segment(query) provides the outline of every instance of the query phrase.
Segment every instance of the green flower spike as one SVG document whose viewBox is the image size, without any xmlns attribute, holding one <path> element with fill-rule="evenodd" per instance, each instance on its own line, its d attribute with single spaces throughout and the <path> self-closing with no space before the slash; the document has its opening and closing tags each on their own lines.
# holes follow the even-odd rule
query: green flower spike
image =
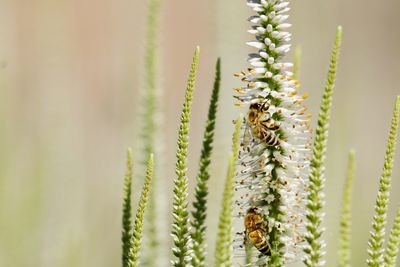
<svg viewBox="0 0 400 267">
<path fill-rule="evenodd" d="M 388 242 L 384 259 L 386 266 L 387 267 L 394 267 L 399 253 L 400 237 L 400 207 L 397 212 L 395 220 L 392 228 Z"/>
<path fill-rule="evenodd" d="M 221 211 L 219 218 L 218 230 L 217 237 L 215 255 L 215 266 L 220 267 L 232 267 L 232 253 L 233 249 L 232 228 L 233 207 L 234 189 L 235 184 L 236 164 L 238 159 L 239 153 L 239 147 L 240 131 L 242 123 L 242 117 L 239 117 L 236 121 L 236 125 L 232 140 L 232 152 L 230 158 L 229 156 L 228 168 L 223 196 Z"/>
<path fill-rule="evenodd" d="M 368 245 L 369 247 L 368 252 L 369 258 L 367 261 L 368 266 L 373 267 L 380 267 L 385 266 L 384 261 L 384 249 L 385 227 L 387 223 L 387 214 L 391 182 L 391 178 L 393 166 L 393 159 L 395 151 L 400 111 L 400 95 L 396 99 L 390 131 L 384 163 L 383 172 L 380 181 L 379 190 L 376 201 L 375 208 L 375 214 L 373 218 L 371 236 Z"/>
<path fill-rule="evenodd" d="M 339 248 L 339 267 L 350 267 L 351 249 L 351 210 L 352 196 L 353 182 L 355 174 L 355 152 L 351 151 L 349 155 L 348 163 L 348 167 L 346 181 L 344 187 L 340 225 Z"/>
<path fill-rule="evenodd" d="M 143 130 L 141 138 L 143 145 L 143 162 L 145 162 L 150 154 L 154 153 L 158 163 L 159 150 L 155 140 L 160 139 L 160 123 L 157 119 L 159 113 L 160 91 L 157 85 L 158 80 L 157 69 L 158 62 L 157 57 L 157 47 L 160 10 L 160 0 L 148 0 L 147 23 L 146 48 L 144 63 L 145 77 L 143 104 Z M 156 267 L 156 257 L 153 255 L 159 253 L 159 238 L 157 233 L 159 216 L 157 216 L 159 211 L 157 208 L 156 198 L 158 186 L 158 177 L 157 170 L 155 170 L 151 195 L 149 199 L 148 211 L 146 216 L 145 237 L 145 242 L 144 259 L 142 263 L 143 266 Z"/>
<path fill-rule="evenodd" d="M 153 175 L 154 163 L 153 154 L 150 154 L 149 159 L 147 165 L 147 169 L 145 181 L 142 192 L 140 198 L 135 221 L 133 229 L 133 234 L 130 242 L 129 261 L 128 267 L 139 267 L 139 262 L 140 252 L 142 240 L 142 233 L 144 217 L 144 213 L 148 202 L 148 197 L 150 193 L 151 183 Z"/>
<path fill-rule="evenodd" d="M 307 226 L 306 226 L 308 233 L 306 237 L 307 245 L 304 250 L 306 257 L 304 261 L 305 265 L 309 267 L 317 267 L 325 265 L 322 258 L 325 253 L 324 248 L 325 245 L 321 238 L 323 231 L 321 227 L 322 219 L 321 213 L 324 206 L 324 200 L 323 193 L 325 180 L 324 175 L 324 167 L 326 150 L 328 137 L 329 121 L 332 102 L 332 98 L 336 77 L 338 61 L 340 51 L 342 36 L 342 28 L 338 27 L 330 64 L 327 81 L 321 104 L 313 148 L 313 154 L 311 164 L 311 171 L 309 179 L 310 184 L 309 189 L 307 209 L 308 209 L 307 220 Z"/>
<path fill-rule="evenodd" d="M 210 102 L 207 121 L 203 139 L 203 145 L 200 158 L 199 169 L 197 176 L 197 185 L 195 189 L 195 200 L 193 204 L 194 210 L 192 213 L 193 219 L 192 224 L 193 230 L 192 228 L 193 249 L 194 253 L 192 261 L 192 265 L 195 267 L 205 267 L 206 265 L 205 261 L 206 253 L 205 243 L 204 245 L 206 227 L 205 225 L 207 209 L 207 205 L 208 187 L 207 183 L 210 177 L 209 168 L 211 160 L 211 155 L 213 148 L 212 146 L 214 138 L 214 133 L 216 118 L 218 100 L 220 88 L 221 72 L 221 68 L 220 59 L 218 59 L 216 66 L 216 70 L 214 86 Z"/>
<path fill-rule="evenodd" d="M 132 211 L 131 202 L 131 197 L 132 177 L 133 165 L 132 154 L 132 150 L 129 148 L 127 152 L 127 163 L 125 176 L 124 180 L 123 199 L 122 229 L 122 267 L 128 267 L 129 257 L 130 241 L 132 237 L 132 218 L 131 209 Z"/>
<path fill-rule="evenodd" d="M 173 221 L 173 227 L 172 234 L 174 242 L 174 246 L 172 249 L 173 255 L 177 258 L 172 261 L 174 267 L 185 267 L 190 265 L 192 258 L 192 249 L 191 251 L 192 242 L 189 229 L 189 226 L 188 199 L 187 157 L 189 140 L 189 125 L 193 94 L 199 57 L 199 48 L 197 47 L 194 54 L 193 61 L 187 84 L 185 96 L 185 101 L 182 109 L 178 140 L 178 147 L 176 155 L 177 159 L 176 166 L 176 173 L 177 177 L 174 181 Z"/>
</svg>

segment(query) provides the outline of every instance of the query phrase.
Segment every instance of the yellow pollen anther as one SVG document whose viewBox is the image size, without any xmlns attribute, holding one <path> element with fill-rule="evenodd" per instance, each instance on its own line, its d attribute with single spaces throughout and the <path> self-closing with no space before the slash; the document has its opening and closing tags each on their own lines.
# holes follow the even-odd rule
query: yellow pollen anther
<svg viewBox="0 0 400 267">
<path fill-rule="evenodd" d="M 244 94 L 245 92 L 246 91 L 241 88 L 234 88 L 235 91 L 241 94 Z"/>
<path fill-rule="evenodd" d="M 304 115 L 306 110 L 308 109 L 304 107 L 305 108 L 303 108 L 297 113 L 300 115 Z"/>
<path fill-rule="evenodd" d="M 239 107 L 242 108 L 245 106 L 240 102 L 235 102 L 234 105 Z"/>
</svg>

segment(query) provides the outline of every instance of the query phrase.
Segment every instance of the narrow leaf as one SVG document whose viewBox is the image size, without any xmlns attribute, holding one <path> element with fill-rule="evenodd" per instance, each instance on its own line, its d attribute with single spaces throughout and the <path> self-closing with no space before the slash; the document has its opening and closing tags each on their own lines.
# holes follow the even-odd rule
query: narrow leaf
<svg viewBox="0 0 400 267">
<path fill-rule="evenodd" d="M 122 267 L 128 267 L 129 257 L 130 241 L 132 237 L 132 230 L 131 197 L 132 177 L 133 165 L 132 154 L 132 150 L 128 148 L 127 155 L 127 163 L 125 176 L 124 180 L 123 197 L 123 203 L 122 226 Z"/>
<path fill-rule="evenodd" d="M 133 233 L 132 237 L 130 241 L 129 262 L 129 267 L 139 267 L 139 261 L 142 239 L 142 231 L 143 227 L 144 215 L 148 200 L 148 197 L 150 193 L 151 183 L 153 175 L 154 163 L 153 155 L 151 153 L 147 164 L 147 168 L 145 181 L 142 192 L 140 198 L 137 211 L 136 213 L 136 217 L 133 229 Z"/>
<path fill-rule="evenodd" d="M 396 99 L 390 131 L 386 152 L 384 162 L 383 172 L 380 179 L 379 189 L 375 206 L 375 214 L 373 218 L 371 236 L 368 244 L 369 248 L 368 250 L 369 258 L 367 261 L 369 267 L 379 267 L 384 266 L 384 257 L 385 227 L 387 223 L 387 214 L 391 182 L 391 178 L 393 166 L 393 159 L 395 151 L 399 119 L 400 111 L 400 95 Z"/>
<path fill-rule="evenodd" d="M 205 236 L 206 226 L 205 224 L 207 212 L 207 205 L 208 187 L 207 183 L 210 177 L 209 167 L 211 160 L 211 155 L 213 148 L 214 133 L 216 118 L 218 100 L 220 87 L 221 73 L 221 68 L 220 59 L 218 59 L 216 66 L 216 70 L 214 86 L 210 102 L 208 113 L 208 117 L 204 134 L 202 148 L 199 165 L 199 170 L 197 176 L 197 185 L 195 189 L 195 199 L 193 203 L 194 210 L 192 213 L 193 219 L 192 224 L 193 230 L 192 228 L 193 250 L 194 252 L 192 262 L 193 267 L 202 267 L 206 266 L 205 259 L 206 250 L 204 242 L 205 242 Z"/>
<path fill-rule="evenodd" d="M 173 255 L 177 258 L 172 262 L 174 267 L 185 267 L 190 265 L 192 256 L 191 249 L 191 238 L 189 228 L 188 199 L 187 159 L 189 140 L 189 127 L 193 93 L 194 89 L 199 58 L 199 48 L 196 48 L 187 84 L 185 96 L 185 100 L 182 111 L 181 116 L 178 138 L 178 146 L 176 155 L 177 159 L 176 166 L 176 177 L 174 181 L 173 221 L 173 227 L 172 234 L 174 241 L 174 246 L 172 249 Z"/>
<path fill-rule="evenodd" d="M 309 191 L 308 198 L 309 202 L 307 205 L 308 212 L 307 217 L 307 226 L 306 226 L 308 233 L 306 237 L 307 245 L 304 250 L 306 257 L 304 261 L 305 265 L 309 267 L 316 267 L 322 265 L 322 258 L 324 254 L 324 245 L 321 236 L 324 230 L 321 228 L 322 216 L 321 212 L 324 206 L 324 200 L 323 193 L 325 180 L 324 173 L 324 168 L 328 136 L 329 122 L 332 102 L 332 98 L 336 77 L 338 61 L 340 51 L 342 35 L 342 28 L 338 27 L 330 64 L 326 86 L 323 96 L 318 119 L 318 123 L 315 136 L 313 148 L 313 154 L 311 164 L 311 171 L 309 179 Z"/>
<path fill-rule="evenodd" d="M 352 194 L 353 182 L 355 174 L 355 152 L 351 151 L 349 155 L 347 175 L 344 187 L 343 194 L 341 216 L 340 225 L 339 248 L 339 267 L 350 267 L 351 251 L 351 212 Z"/>
<path fill-rule="evenodd" d="M 233 204 L 236 168 L 236 163 L 238 159 L 239 151 L 239 142 L 242 119 L 240 116 L 236 121 L 236 125 L 235 130 L 233 135 L 232 152 L 229 158 L 228 167 L 224 190 L 221 210 L 219 218 L 218 230 L 217 237 L 215 255 L 215 266 L 220 267 L 232 267 L 232 253 L 233 249 L 232 230 Z"/>
</svg>

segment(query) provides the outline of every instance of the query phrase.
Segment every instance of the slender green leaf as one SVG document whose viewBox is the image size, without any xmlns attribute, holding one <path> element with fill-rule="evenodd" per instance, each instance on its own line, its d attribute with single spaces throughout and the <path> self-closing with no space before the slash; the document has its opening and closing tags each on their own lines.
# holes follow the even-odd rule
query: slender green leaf
<svg viewBox="0 0 400 267">
<path fill-rule="evenodd" d="M 239 142 L 242 119 L 240 116 L 236 121 L 236 125 L 235 130 L 233 135 L 232 150 L 231 156 L 229 157 L 228 168 L 225 184 L 224 190 L 221 210 L 219 218 L 218 230 L 217 237 L 215 255 L 215 266 L 220 267 L 232 267 L 232 254 L 233 248 L 232 229 L 232 225 L 234 194 L 235 179 L 236 169 L 236 163 L 238 159 L 239 151 Z"/>
<path fill-rule="evenodd" d="M 384 257 L 385 227 L 387 223 L 387 214 L 391 182 L 391 178 L 393 166 L 393 159 L 395 151 L 399 119 L 400 111 L 400 95 L 396 99 L 390 131 L 386 152 L 384 162 L 383 172 L 380 181 L 378 194 L 376 199 L 375 210 L 375 214 L 373 218 L 371 235 L 368 244 L 369 248 L 368 250 L 369 258 L 367 261 L 369 267 L 379 267 L 384 266 Z"/>
<path fill-rule="evenodd" d="M 176 174 L 177 176 L 174 181 L 173 221 L 173 227 L 172 234 L 174 241 L 174 246 L 172 249 L 173 255 L 177 258 L 172 262 L 175 267 L 185 267 L 190 265 L 192 256 L 191 249 L 191 238 L 189 228 L 188 199 L 187 157 L 189 140 L 189 127 L 193 93 L 194 89 L 199 58 L 199 48 L 197 47 L 195 51 L 186 89 L 185 100 L 182 111 L 181 116 L 178 139 L 178 147 L 176 155 L 177 159 L 176 166 Z"/>
<path fill-rule="evenodd" d="M 139 262 L 140 254 L 142 239 L 142 231 L 143 227 L 144 215 L 148 200 L 148 195 L 149 197 L 151 187 L 151 183 L 153 175 L 154 163 L 153 154 L 150 154 L 149 159 L 147 164 L 147 168 L 145 181 L 142 192 L 140 198 L 135 220 L 132 237 L 130 241 L 129 262 L 129 267 L 139 267 Z"/>
<path fill-rule="evenodd" d="M 314 267 L 321 266 L 324 253 L 324 246 L 321 237 L 323 230 L 321 227 L 322 219 L 321 212 L 324 205 L 324 200 L 323 193 L 325 180 L 324 175 L 324 168 L 328 135 L 330 112 L 331 111 L 332 99 L 336 77 L 338 61 L 340 51 L 342 36 L 342 28 L 338 27 L 330 64 L 327 81 L 321 104 L 315 138 L 313 148 L 313 154 L 311 162 L 311 171 L 309 179 L 309 191 L 308 198 L 309 202 L 307 205 L 308 212 L 307 216 L 307 224 L 306 228 L 308 233 L 306 237 L 307 245 L 304 250 L 306 257 L 304 261 L 305 265 L 309 267 Z"/>
<path fill-rule="evenodd" d="M 205 239 L 206 225 L 205 225 L 207 209 L 207 205 L 208 187 L 207 183 L 210 177 L 209 168 L 211 160 L 211 155 L 213 148 L 214 131 L 215 127 L 217 107 L 220 88 L 221 72 L 221 68 L 220 59 L 218 59 L 216 66 L 216 70 L 214 86 L 209 106 L 208 117 L 204 134 L 202 148 L 199 165 L 199 170 L 197 176 L 197 185 L 195 189 L 195 199 L 193 203 L 194 210 L 192 213 L 193 219 L 192 224 L 193 230 L 192 228 L 193 250 L 194 252 L 192 262 L 193 267 L 202 267 L 206 266 L 205 259 L 206 255 Z"/>
<path fill-rule="evenodd" d="M 133 169 L 132 150 L 128 148 L 127 155 L 127 163 L 125 176 L 124 180 L 123 197 L 123 203 L 122 226 L 122 267 L 127 267 L 128 265 L 129 259 L 130 241 L 132 237 L 132 213 L 131 201 L 132 173 Z"/>
<path fill-rule="evenodd" d="M 351 251 L 351 210 L 352 196 L 353 182 L 355 174 L 355 152 L 351 151 L 349 155 L 348 163 L 348 167 L 346 181 L 344 186 L 342 204 L 341 216 L 340 225 L 339 248 L 339 267 L 350 267 Z"/>
</svg>

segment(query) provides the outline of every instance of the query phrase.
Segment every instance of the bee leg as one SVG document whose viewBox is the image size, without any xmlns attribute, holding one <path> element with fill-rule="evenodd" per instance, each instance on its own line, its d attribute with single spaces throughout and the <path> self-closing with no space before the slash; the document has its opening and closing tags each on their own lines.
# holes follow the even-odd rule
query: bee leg
<svg viewBox="0 0 400 267">
<path fill-rule="evenodd" d="M 267 104 L 267 101 L 265 101 L 262 105 L 260 109 L 263 111 L 267 111 L 269 109 L 269 105 L 265 105 Z"/>
</svg>

